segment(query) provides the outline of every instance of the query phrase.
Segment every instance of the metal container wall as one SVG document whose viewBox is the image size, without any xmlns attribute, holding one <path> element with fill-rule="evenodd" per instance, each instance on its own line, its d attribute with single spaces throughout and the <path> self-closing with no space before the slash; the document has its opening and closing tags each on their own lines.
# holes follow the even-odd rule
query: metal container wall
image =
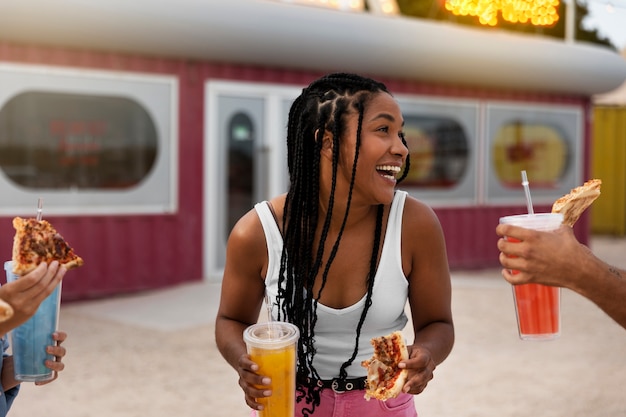
<svg viewBox="0 0 626 417">
<path fill-rule="evenodd" d="M 596 106 L 593 111 L 592 165 L 591 167 L 592 177 L 602 179 L 602 194 L 594 203 L 590 210 L 591 214 L 591 231 L 595 233 L 622 236 L 626 235 L 626 107 L 620 107 Z"/>
<path fill-rule="evenodd" d="M 61 216 L 55 217 L 45 216 L 85 260 L 85 266 L 67 273 L 62 296 L 64 300 L 92 298 L 141 290 L 159 288 L 202 278 L 201 255 L 202 230 L 201 201 L 202 180 L 199 174 L 202 170 L 202 78 L 193 64 L 185 64 L 181 61 L 89 51 L 17 45 L 0 42 L 0 61 L 24 64 L 48 65 L 77 68 L 113 70 L 146 73 L 176 75 L 179 79 L 179 151 L 179 193 L 178 212 L 173 215 L 111 215 Z M 11 256 L 13 230 L 10 217 L 0 217 L 0 252 L 6 258 Z"/>
</svg>

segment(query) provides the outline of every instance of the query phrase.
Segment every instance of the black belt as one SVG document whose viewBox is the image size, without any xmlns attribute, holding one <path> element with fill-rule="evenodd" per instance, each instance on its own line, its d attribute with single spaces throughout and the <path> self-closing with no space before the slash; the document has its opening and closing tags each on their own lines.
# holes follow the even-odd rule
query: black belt
<svg viewBox="0 0 626 417">
<path fill-rule="evenodd" d="M 355 390 L 364 390 L 366 387 L 366 377 L 362 377 L 358 378 L 350 379 L 345 379 L 335 378 L 331 380 L 318 380 L 317 385 L 323 388 L 328 389 L 332 389 L 334 392 L 339 393 Z"/>
</svg>

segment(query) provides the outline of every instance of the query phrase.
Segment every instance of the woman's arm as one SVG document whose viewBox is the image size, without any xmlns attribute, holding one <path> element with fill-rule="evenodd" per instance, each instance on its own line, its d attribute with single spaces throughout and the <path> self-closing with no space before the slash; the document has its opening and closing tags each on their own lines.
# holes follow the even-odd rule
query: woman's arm
<svg viewBox="0 0 626 417">
<path fill-rule="evenodd" d="M 413 394 L 421 393 L 432 378 L 435 367 L 446 359 L 454 345 L 454 330 L 451 309 L 451 283 L 444 237 L 440 224 L 434 212 L 428 207 L 415 199 L 407 197 L 403 219 L 403 232 L 402 243 L 403 267 L 409 281 L 409 301 L 415 336 L 413 345 L 409 347 L 410 359 L 405 363 L 409 371 L 409 378 L 404 390 Z"/>
<path fill-rule="evenodd" d="M 216 318 L 215 335 L 218 348 L 223 357 L 239 373 L 239 384 L 245 393 L 247 405 L 258 410 L 260 406 L 254 399 L 271 395 L 269 388 L 270 381 L 264 380 L 262 376 L 255 374 L 259 367 L 250 360 L 243 339 L 243 332 L 248 326 L 257 322 L 265 292 L 264 278 L 267 267 L 267 247 L 263 230 L 255 209 L 249 212 L 235 225 L 228 240 L 225 266 L 222 284 L 220 304 Z"/>
</svg>

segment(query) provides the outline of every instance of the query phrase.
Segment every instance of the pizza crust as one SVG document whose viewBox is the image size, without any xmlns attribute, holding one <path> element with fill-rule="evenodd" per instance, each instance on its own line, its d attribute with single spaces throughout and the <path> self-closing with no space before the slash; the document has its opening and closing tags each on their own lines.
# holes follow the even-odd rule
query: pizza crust
<svg viewBox="0 0 626 417">
<path fill-rule="evenodd" d="M 365 396 L 367 400 L 373 398 L 384 401 L 391 398 L 395 398 L 401 393 L 408 376 L 408 371 L 397 367 L 400 361 L 408 359 L 408 350 L 404 341 L 404 337 L 399 330 L 388 335 L 374 338 L 370 341 L 374 349 L 374 354 L 372 358 L 361 363 L 362 366 L 368 368 Z"/>
<path fill-rule="evenodd" d="M 569 226 L 573 226 L 587 208 L 599 197 L 602 181 L 599 179 L 593 179 L 586 182 L 582 185 L 571 190 L 571 192 L 555 201 L 552 207 L 552 213 L 563 213 L 563 223 Z"/>
<path fill-rule="evenodd" d="M 35 219 L 23 219 L 16 216 L 13 220 L 13 225 L 16 231 L 14 238 L 12 251 L 13 273 L 20 276 L 28 273 L 35 269 L 40 263 L 44 262 L 49 263 L 56 260 L 67 269 L 76 268 L 84 264 L 83 259 L 75 254 L 73 250 L 65 240 L 48 221 L 44 220 L 39 221 Z"/>
</svg>

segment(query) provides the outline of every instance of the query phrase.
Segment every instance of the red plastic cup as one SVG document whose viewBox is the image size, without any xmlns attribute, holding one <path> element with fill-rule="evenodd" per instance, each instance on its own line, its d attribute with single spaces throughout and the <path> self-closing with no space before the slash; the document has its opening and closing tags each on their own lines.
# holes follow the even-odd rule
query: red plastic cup
<svg viewBox="0 0 626 417">
<path fill-rule="evenodd" d="M 560 336 L 561 330 L 560 301 L 561 288 L 533 283 L 531 284 L 512 285 L 519 337 L 523 340 L 551 340 Z M 545 231 L 557 230 L 563 222 L 563 215 L 559 213 L 540 213 L 538 214 L 531 214 L 508 216 L 500 218 L 500 223 L 510 224 L 530 229 Z M 519 273 L 513 269 L 512 274 Z M 506 238 L 510 241 L 515 241 L 514 239 Z"/>
</svg>

